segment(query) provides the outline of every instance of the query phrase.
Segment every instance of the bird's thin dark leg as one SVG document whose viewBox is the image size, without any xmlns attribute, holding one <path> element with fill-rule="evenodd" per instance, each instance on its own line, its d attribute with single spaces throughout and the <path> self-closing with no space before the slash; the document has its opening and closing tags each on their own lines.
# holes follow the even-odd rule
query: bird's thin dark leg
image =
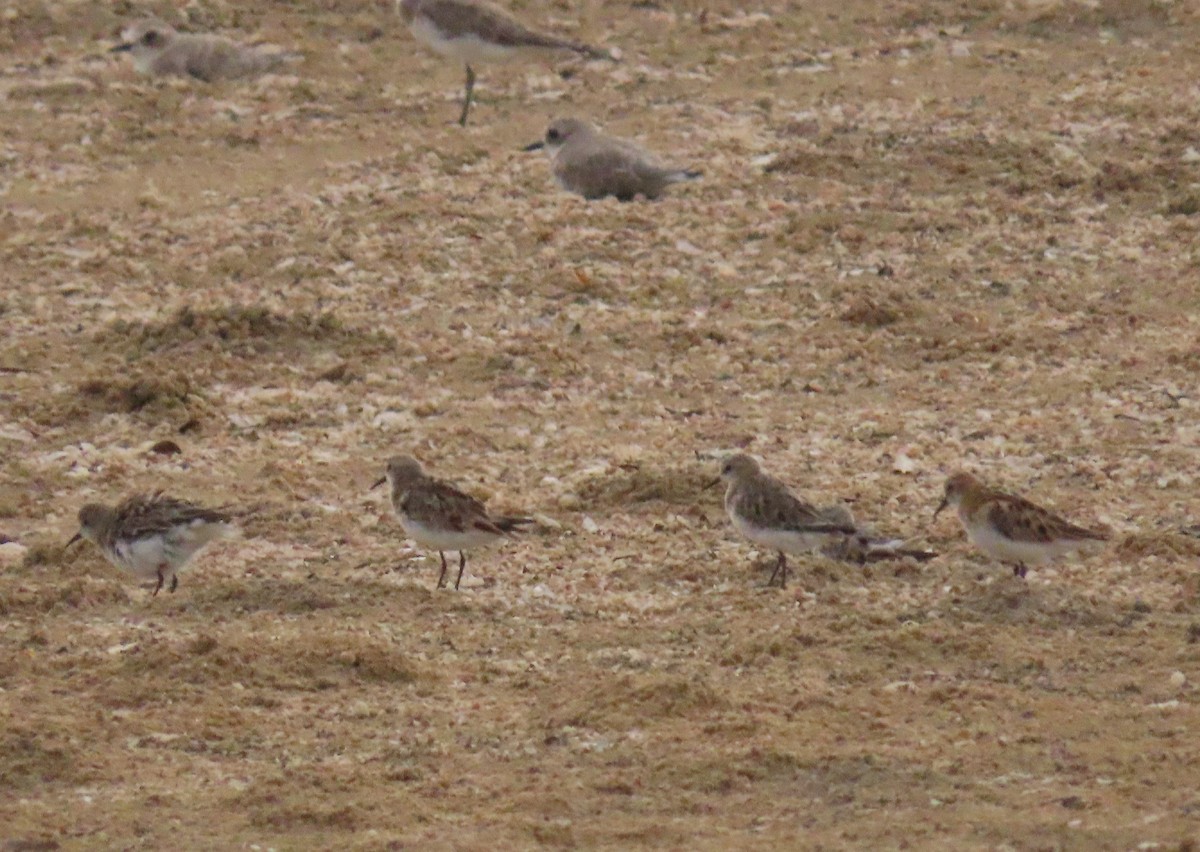
<svg viewBox="0 0 1200 852">
<path fill-rule="evenodd" d="M 466 67 L 466 84 L 463 107 L 459 122 L 461 126 L 465 127 L 467 122 L 468 114 L 472 103 L 473 93 L 476 77 L 475 73 L 469 64 Z"/>
<path fill-rule="evenodd" d="M 169 591 L 174 594 L 178 586 L 178 575 L 172 575 L 171 584 L 170 582 Z"/>
<path fill-rule="evenodd" d="M 785 554 L 779 551 L 779 557 L 767 585 L 770 587 L 774 585 L 777 576 L 780 577 L 780 587 L 784 589 L 786 582 L 787 565 Z"/>
<path fill-rule="evenodd" d="M 465 569 L 466 559 L 465 551 L 460 551 L 460 566 L 455 585 L 455 589 L 458 590 Z"/>
<path fill-rule="evenodd" d="M 437 588 L 443 588 L 447 569 L 447 564 L 444 552 L 439 551 L 439 555 L 441 558 L 441 569 L 438 580 Z"/>
<path fill-rule="evenodd" d="M 152 594 L 152 597 L 157 595 L 163 586 L 164 584 L 164 579 L 163 566 L 160 565 L 156 571 L 157 577 L 157 583 Z"/>
<path fill-rule="evenodd" d="M 1019 577 L 1023 579 L 1026 577 L 1027 571 L 1027 566 L 1023 563 L 1018 563 L 1014 568 L 1014 574 Z"/>
</svg>

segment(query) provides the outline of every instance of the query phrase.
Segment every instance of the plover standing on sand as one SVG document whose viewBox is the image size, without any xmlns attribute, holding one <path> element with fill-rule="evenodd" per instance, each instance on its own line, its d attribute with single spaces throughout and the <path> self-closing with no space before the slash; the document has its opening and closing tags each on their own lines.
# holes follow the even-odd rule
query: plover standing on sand
<svg viewBox="0 0 1200 852">
<path fill-rule="evenodd" d="M 212 510 L 156 493 L 130 497 L 115 507 L 94 503 L 83 506 L 78 514 L 80 529 L 68 542 L 68 546 L 82 538 L 93 542 L 110 562 L 131 572 L 142 581 L 156 580 L 154 595 L 169 581 L 169 591 L 174 592 L 178 585 L 177 572 L 201 549 L 212 541 L 235 536 L 238 532 L 229 515 L 219 510 Z"/>
<path fill-rule="evenodd" d="M 778 552 L 778 560 L 767 586 L 773 585 L 778 575 L 780 588 L 785 588 L 788 568 L 786 554 L 798 555 L 815 552 L 825 546 L 857 531 L 857 527 L 842 514 L 821 510 L 791 494 L 782 482 L 764 473 L 757 461 L 747 454 L 738 453 L 722 461 L 720 476 L 709 487 L 723 481 L 728 485 L 723 503 L 735 529 L 751 542 Z"/>
<path fill-rule="evenodd" d="M 989 488 L 970 474 L 960 472 L 950 476 L 946 482 L 943 499 L 935 512 L 934 518 L 947 506 L 955 509 L 970 541 L 984 553 L 999 561 L 1012 564 L 1015 576 L 1025 578 L 1028 565 L 1042 565 L 1058 557 L 1109 539 L 1108 532 L 1076 526 L 1054 513 L 1020 497 Z"/>
<path fill-rule="evenodd" d="M 622 201 L 630 201 L 639 195 L 656 200 L 669 185 L 699 178 L 703 173 L 662 164 L 654 156 L 631 141 L 605 135 L 583 120 L 572 118 L 554 120 L 547 130 L 544 138 L 525 147 L 526 151 L 545 149 L 552 163 L 553 175 L 563 188 L 593 201 L 611 195 Z"/>
<path fill-rule="evenodd" d="M 599 59 L 614 59 L 610 52 L 576 41 L 536 31 L 525 26 L 499 7 L 483 0 L 397 0 L 397 9 L 415 37 L 443 56 L 461 61 L 466 68 L 466 86 L 459 124 L 465 127 L 472 100 L 476 76 L 473 66 L 483 63 L 507 60 L 524 50 L 537 49 L 567 50 Z"/>
<path fill-rule="evenodd" d="M 481 501 L 464 493 L 450 483 L 427 476 L 418 461 L 409 456 L 398 456 L 387 461 L 386 475 L 375 483 L 372 489 L 389 482 L 393 506 L 406 533 L 421 546 L 438 551 L 441 558 L 441 570 L 436 588 L 444 588 L 447 568 L 446 551 L 457 551 L 460 556 L 459 570 L 454 586 L 458 590 L 465 569 L 466 551 L 489 544 L 523 526 L 534 522 L 532 518 L 490 515 Z"/>
<path fill-rule="evenodd" d="M 179 33 L 169 25 L 154 19 L 146 19 L 127 26 L 121 33 L 122 43 L 112 48 L 110 52 L 129 52 L 136 71 L 149 76 L 164 76 L 169 75 L 190 76 L 206 82 L 252 76 L 274 70 L 290 62 L 298 61 L 300 57 L 266 45 L 245 46 L 216 35 Z"/>
</svg>

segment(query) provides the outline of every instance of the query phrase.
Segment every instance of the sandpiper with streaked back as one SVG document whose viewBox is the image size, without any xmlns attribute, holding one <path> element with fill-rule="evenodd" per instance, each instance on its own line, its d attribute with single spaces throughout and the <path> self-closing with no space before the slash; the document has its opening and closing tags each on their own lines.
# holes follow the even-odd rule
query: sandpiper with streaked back
<svg viewBox="0 0 1200 852">
<path fill-rule="evenodd" d="M 178 585 L 177 572 L 202 548 L 216 540 L 235 536 L 238 532 L 230 516 L 221 510 L 207 509 L 189 502 L 156 494 L 131 496 L 115 507 L 94 503 L 83 506 L 78 515 L 80 527 L 67 546 L 83 538 L 93 542 L 110 562 L 131 572 L 142 581 L 155 580 L 154 596 L 169 581 L 169 591 L 174 592 Z"/>
<path fill-rule="evenodd" d="M 1021 497 L 990 488 L 970 474 L 960 472 L 949 477 L 945 485 L 943 499 L 934 514 L 935 518 L 946 507 L 954 508 L 970 541 L 987 555 L 1001 562 L 1012 564 L 1015 576 L 1025 577 L 1028 565 L 1042 565 L 1056 558 L 1107 540 L 1110 536 L 1106 531 L 1089 529 L 1072 524 L 1056 514 Z"/>
<path fill-rule="evenodd" d="M 788 568 L 786 556 L 812 553 L 833 542 L 855 533 L 857 528 L 844 514 L 821 510 L 794 496 L 782 482 L 764 473 L 756 460 L 747 454 L 739 453 L 722 460 L 719 478 L 708 487 L 722 481 L 727 485 L 724 501 L 725 508 L 735 528 L 746 538 L 757 545 L 777 551 L 778 559 L 767 586 L 773 585 L 777 576 L 781 588 L 785 588 Z"/>
<path fill-rule="evenodd" d="M 567 50 L 598 59 L 614 59 L 610 52 L 579 42 L 530 29 L 502 9 L 484 0 L 397 0 L 397 9 L 415 37 L 439 54 L 462 62 L 466 70 L 466 85 L 462 111 L 458 122 L 465 127 L 472 102 L 476 78 L 474 67 L 482 63 L 508 60 L 521 52 L 534 49 Z"/>
<path fill-rule="evenodd" d="M 458 590 L 465 568 L 467 551 L 489 544 L 534 521 L 529 517 L 491 516 L 481 501 L 463 492 L 450 483 L 427 476 L 418 461 L 410 456 L 397 456 L 388 460 L 385 476 L 372 485 L 372 489 L 389 482 L 393 506 L 406 533 L 421 546 L 438 551 L 442 564 L 436 588 L 444 588 L 447 568 L 445 551 L 458 552 L 460 557 L 459 571 L 453 587 Z"/>
<path fill-rule="evenodd" d="M 622 201 L 630 201 L 639 196 L 655 200 L 672 184 L 699 178 L 702 172 L 662 164 L 650 153 L 631 141 L 606 135 L 585 121 L 574 118 L 563 118 L 553 122 L 546 131 L 544 138 L 525 147 L 526 151 L 545 149 L 551 161 L 553 174 L 563 188 L 591 200 L 612 196 Z"/>
<path fill-rule="evenodd" d="M 145 19 L 126 27 L 121 34 L 122 43 L 112 48 L 110 52 L 129 52 L 137 72 L 150 76 L 189 76 L 206 82 L 254 76 L 277 69 L 288 63 L 298 61 L 301 57 L 266 45 L 245 46 L 216 35 L 180 33 L 170 26 L 156 19 Z"/>
</svg>

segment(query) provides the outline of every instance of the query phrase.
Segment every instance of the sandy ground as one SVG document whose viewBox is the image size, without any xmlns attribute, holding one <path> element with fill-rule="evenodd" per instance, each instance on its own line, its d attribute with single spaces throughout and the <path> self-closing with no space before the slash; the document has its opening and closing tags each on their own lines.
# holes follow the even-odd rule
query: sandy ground
<svg viewBox="0 0 1200 852">
<path fill-rule="evenodd" d="M 481 70 L 480 103 L 467 130 L 456 127 L 462 72 L 418 48 L 385 3 L 152 4 L 11 0 L 0 11 L 0 542 L 0 849 L 134 848 L 947 848 L 1186 849 L 1199 840 L 1200 541 L 1179 532 L 1197 521 L 1200 214 L 1200 12 L 1182 0 L 679 2 L 525 1 L 521 16 L 622 50 L 621 64 L 545 59 Z M 709 454 L 744 447 L 813 501 L 850 500 L 858 517 L 941 551 L 933 562 L 856 566 L 801 559 L 787 592 L 763 588 L 772 557 L 739 540 L 724 519 Z M 86 545 L 63 550 L 80 504 L 155 488 L 206 503 L 252 507 L 243 538 L 203 552 L 173 595 L 150 596 Z M 433 590 L 437 564 L 406 541 L 374 481 L 393 453 L 410 452 L 498 508 L 537 514 L 537 532 L 473 556 L 461 593 Z M 970 549 L 952 516 L 930 521 L 946 473 L 962 466 L 1115 535 L 1104 554 L 1031 572 L 1026 584 Z M 519 151 L 557 115 L 587 115 L 706 175 L 658 203 L 586 203 L 554 188 L 545 159 Z M 149 8 L 191 28 L 232 32 L 306 53 L 295 73 L 244 83 L 147 82 L 107 52 L 122 16 Z"/>
</svg>

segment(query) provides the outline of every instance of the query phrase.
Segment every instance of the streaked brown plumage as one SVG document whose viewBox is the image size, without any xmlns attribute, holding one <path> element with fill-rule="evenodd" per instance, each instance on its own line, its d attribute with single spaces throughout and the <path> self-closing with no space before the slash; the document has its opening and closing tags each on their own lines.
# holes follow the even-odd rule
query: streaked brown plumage
<svg viewBox="0 0 1200 852">
<path fill-rule="evenodd" d="M 1028 564 L 1039 565 L 1093 543 L 1105 541 L 1110 535 L 1105 531 L 1086 528 L 1070 522 L 1059 515 L 1024 498 L 989 487 L 970 474 L 960 472 L 949 477 L 945 486 L 943 499 L 935 512 L 935 516 L 947 507 L 954 507 L 970 540 L 985 553 L 1000 561 L 1013 564 L 1015 575 L 1025 577 Z"/>
<path fill-rule="evenodd" d="M 459 588 L 466 564 L 466 551 L 492 542 L 533 521 L 529 517 L 491 516 L 481 501 L 463 492 L 450 483 L 426 475 L 418 461 L 410 456 L 397 456 L 388 461 L 385 476 L 374 484 L 373 488 L 390 481 L 392 503 L 406 533 L 417 543 L 438 551 L 441 559 L 441 571 L 436 587 L 444 587 L 447 567 L 444 551 L 459 551 L 460 565 L 454 588 Z"/>
<path fill-rule="evenodd" d="M 722 461 L 720 480 L 727 482 L 724 505 L 736 529 L 752 542 L 777 551 L 779 558 L 767 585 L 773 585 L 778 575 L 781 588 L 785 587 L 788 567 L 785 553 L 799 554 L 818 550 L 833 538 L 855 533 L 856 526 L 839 513 L 824 513 L 811 504 L 794 496 L 782 482 L 764 473 L 755 459 L 740 452 Z"/>
<path fill-rule="evenodd" d="M 68 546 L 83 537 L 95 543 L 110 562 L 131 571 L 141 579 L 156 579 L 155 595 L 169 578 L 169 591 L 174 592 L 178 584 L 177 572 L 202 548 L 212 541 L 235 534 L 231 516 L 222 509 L 209 509 L 156 492 L 149 495 L 133 495 L 114 507 L 94 503 L 83 506 L 79 512 L 80 530 L 68 543 Z"/>
</svg>

